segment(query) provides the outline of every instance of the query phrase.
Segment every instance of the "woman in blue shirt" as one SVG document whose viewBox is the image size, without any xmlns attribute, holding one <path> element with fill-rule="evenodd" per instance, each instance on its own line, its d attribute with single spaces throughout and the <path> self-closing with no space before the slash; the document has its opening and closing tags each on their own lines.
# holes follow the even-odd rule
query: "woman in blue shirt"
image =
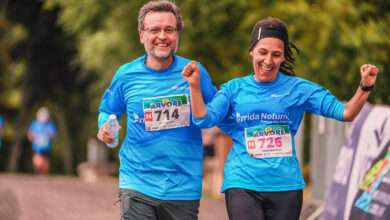
<svg viewBox="0 0 390 220">
<path fill-rule="evenodd" d="M 224 170 L 224 179 L 222 190 L 225 194 L 227 210 L 230 219 L 299 219 L 302 203 L 302 189 L 306 187 L 300 170 L 294 146 L 294 138 L 305 111 L 343 121 L 352 121 L 360 111 L 375 83 L 378 70 L 375 66 L 366 64 L 361 67 L 361 84 L 353 98 L 345 104 L 341 102 L 326 89 L 312 82 L 296 77 L 293 69 L 295 60 L 292 49 L 299 51 L 295 45 L 289 41 L 287 28 L 284 22 L 276 18 L 266 18 L 258 22 L 254 27 L 250 50 L 253 62 L 254 72 L 245 77 L 234 79 L 221 86 L 221 89 L 210 103 L 205 106 L 200 90 L 198 66 L 192 61 L 182 72 L 183 77 L 187 80 L 190 86 L 191 104 L 194 123 L 201 128 L 212 127 L 228 117 L 233 124 L 231 134 L 234 143 L 226 162 Z"/>
</svg>

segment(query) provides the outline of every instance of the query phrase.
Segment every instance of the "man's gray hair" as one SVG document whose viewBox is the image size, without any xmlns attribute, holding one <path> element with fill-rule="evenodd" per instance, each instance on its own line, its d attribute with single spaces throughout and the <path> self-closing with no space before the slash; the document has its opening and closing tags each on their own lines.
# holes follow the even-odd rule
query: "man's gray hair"
<svg viewBox="0 0 390 220">
<path fill-rule="evenodd" d="M 146 15 L 150 12 L 169 12 L 173 13 L 176 19 L 177 23 L 176 28 L 179 33 L 180 33 L 184 26 L 184 24 L 180 10 L 174 3 L 167 1 L 152 1 L 146 4 L 140 9 L 138 19 L 138 29 L 143 31 L 144 27 L 144 20 Z"/>
</svg>

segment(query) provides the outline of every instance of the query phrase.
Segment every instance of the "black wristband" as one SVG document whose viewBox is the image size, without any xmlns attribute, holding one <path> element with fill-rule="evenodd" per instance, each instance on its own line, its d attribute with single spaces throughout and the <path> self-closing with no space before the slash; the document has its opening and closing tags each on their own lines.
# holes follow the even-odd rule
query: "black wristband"
<svg viewBox="0 0 390 220">
<path fill-rule="evenodd" d="M 363 82 L 360 82 L 360 85 L 359 85 L 362 90 L 365 91 L 371 91 L 375 86 L 375 84 L 371 86 L 365 86 L 361 83 Z"/>
</svg>

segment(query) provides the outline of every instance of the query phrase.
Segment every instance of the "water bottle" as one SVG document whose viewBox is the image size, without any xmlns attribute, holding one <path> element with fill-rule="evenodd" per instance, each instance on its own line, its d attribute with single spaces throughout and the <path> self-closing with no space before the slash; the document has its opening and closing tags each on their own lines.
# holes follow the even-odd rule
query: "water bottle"
<svg viewBox="0 0 390 220">
<path fill-rule="evenodd" d="M 106 143 L 107 146 L 111 148 L 113 148 L 117 147 L 119 140 L 119 123 L 117 119 L 115 114 L 111 114 L 109 117 L 109 119 L 107 122 L 107 128 L 110 133 L 111 136 L 114 137 L 114 142 L 110 143 Z"/>
</svg>

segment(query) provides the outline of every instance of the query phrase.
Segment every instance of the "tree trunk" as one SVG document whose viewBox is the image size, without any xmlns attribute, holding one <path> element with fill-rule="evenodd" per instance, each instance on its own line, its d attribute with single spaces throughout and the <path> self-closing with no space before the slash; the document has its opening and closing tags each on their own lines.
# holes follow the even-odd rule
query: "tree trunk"
<svg viewBox="0 0 390 220">
<path fill-rule="evenodd" d="M 26 136 L 27 129 L 28 123 L 28 113 L 26 108 L 22 108 L 19 113 L 18 120 L 16 128 L 14 145 L 12 147 L 10 155 L 10 158 L 7 171 L 12 172 L 17 172 L 19 168 L 19 162 L 22 150 L 22 146 L 23 140 Z"/>
<path fill-rule="evenodd" d="M 56 110 L 55 115 L 57 116 L 58 130 L 59 137 L 61 142 L 61 146 L 63 151 L 64 161 L 64 165 L 66 174 L 73 174 L 73 163 L 72 150 L 70 138 L 66 121 L 66 117 L 62 107 L 58 105 L 56 105 Z"/>
<path fill-rule="evenodd" d="M 20 104 L 18 117 L 16 129 L 15 141 L 10 154 L 10 159 L 7 170 L 10 172 L 14 172 L 18 171 L 19 166 L 19 162 L 21 154 L 23 140 L 26 136 L 26 133 L 28 129 L 29 115 L 28 109 L 30 109 L 31 103 L 30 99 L 31 99 L 30 79 L 31 79 L 32 72 L 28 65 L 31 57 L 33 44 L 31 40 L 28 42 L 26 54 L 27 60 L 25 75 L 22 82 L 22 100 Z"/>
</svg>

